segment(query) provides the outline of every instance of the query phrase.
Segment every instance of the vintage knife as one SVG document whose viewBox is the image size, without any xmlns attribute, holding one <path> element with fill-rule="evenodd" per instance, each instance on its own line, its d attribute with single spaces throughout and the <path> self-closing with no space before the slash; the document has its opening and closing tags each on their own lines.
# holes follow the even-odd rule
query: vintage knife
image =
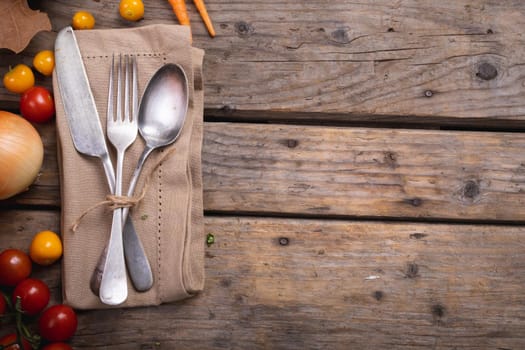
<svg viewBox="0 0 525 350">
<path fill-rule="evenodd" d="M 78 152 L 89 156 L 98 157 L 102 162 L 110 191 L 114 193 L 115 183 L 115 175 L 113 165 L 110 158 L 99 116 L 91 90 L 81 55 L 73 29 L 69 26 L 59 31 L 55 43 L 55 72 L 57 77 L 58 85 L 74 146 Z M 136 290 L 141 292 L 149 290 L 153 284 L 153 278 L 150 265 L 138 236 L 129 215 L 123 230 L 125 256 L 130 277 Z M 105 248 L 92 280 L 92 288 L 97 294 L 105 259 L 106 250 Z"/>
</svg>

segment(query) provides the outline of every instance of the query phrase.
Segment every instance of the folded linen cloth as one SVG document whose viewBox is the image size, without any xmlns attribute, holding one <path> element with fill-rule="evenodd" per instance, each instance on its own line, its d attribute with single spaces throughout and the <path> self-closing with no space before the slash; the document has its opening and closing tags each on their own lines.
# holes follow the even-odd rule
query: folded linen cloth
<svg viewBox="0 0 525 350">
<path fill-rule="evenodd" d="M 189 81 L 189 106 L 186 120 L 178 141 L 162 150 L 154 151 L 147 160 L 134 194 L 140 193 L 147 181 L 146 196 L 129 212 L 144 247 L 153 272 L 154 284 L 150 290 L 142 293 L 136 292 L 128 278 L 128 299 L 120 307 L 154 305 L 184 299 L 202 290 L 204 285 L 204 243 L 201 161 L 203 118 L 202 50 L 191 47 L 189 30 L 186 26 L 156 24 L 137 28 L 89 30 L 75 32 L 103 129 L 105 132 L 109 71 L 113 54 L 128 54 L 137 56 L 139 97 L 142 95 L 147 83 L 156 70 L 166 63 L 177 63 L 184 69 Z M 108 241 L 111 225 L 112 211 L 105 205 L 89 211 L 82 219 L 74 233 L 71 226 L 87 209 L 104 200 L 109 191 L 102 165 L 99 159 L 79 154 L 75 149 L 70 135 L 57 81 L 54 75 L 53 86 L 56 108 L 56 118 L 62 206 L 61 231 L 64 247 L 64 254 L 62 262 L 62 289 L 64 302 L 78 309 L 107 308 L 90 289 L 90 279 L 104 247 Z M 126 153 L 123 176 L 123 192 L 126 192 L 133 170 L 144 147 L 144 142 L 139 134 L 135 142 Z M 113 148 L 108 142 L 108 149 L 113 152 Z M 152 174 L 146 182 L 147 174 Z"/>
</svg>

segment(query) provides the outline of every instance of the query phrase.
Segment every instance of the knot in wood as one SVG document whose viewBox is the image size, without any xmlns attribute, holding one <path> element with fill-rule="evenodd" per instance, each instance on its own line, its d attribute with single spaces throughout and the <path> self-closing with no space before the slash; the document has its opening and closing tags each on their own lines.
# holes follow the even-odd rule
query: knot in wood
<svg viewBox="0 0 525 350">
<path fill-rule="evenodd" d="M 298 141 L 294 139 L 288 139 L 286 143 L 286 144 L 289 148 L 293 148 L 297 147 L 298 143 Z"/>
<path fill-rule="evenodd" d="M 389 151 L 385 151 L 384 154 L 384 164 L 385 164 L 392 168 L 397 168 L 398 166 L 397 161 L 397 157 L 396 153 Z"/>
<path fill-rule="evenodd" d="M 254 31 L 253 27 L 248 23 L 244 21 L 240 21 L 235 24 L 235 28 L 238 34 L 243 37 L 251 35 Z"/>
<path fill-rule="evenodd" d="M 414 278 L 418 277 L 419 269 L 418 265 L 416 263 L 412 262 L 411 262 L 407 264 L 405 275 L 408 278 Z"/>
<path fill-rule="evenodd" d="M 289 239 L 286 237 L 280 237 L 278 241 L 279 243 L 279 245 L 283 246 L 287 246 L 289 243 Z"/>
<path fill-rule="evenodd" d="M 378 301 L 382 300 L 384 296 L 384 294 L 381 290 L 377 290 L 373 292 L 373 297 Z"/>
<path fill-rule="evenodd" d="M 473 199 L 480 195 L 480 191 L 478 183 L 472 180 L 468 180 L 465 184 L 463 191 L 463 196 L 468 199 Z"/>
<path fill-rule="evenodd" d="M 412 198 L 404 199 L 403 202 L 410 205 L 414 207 L 418 207 L 422 205 L 423 204 L 423 200 L 421 198 L 415 197 L 416 198 Z"/>
<path fill-rule="evenodd" d="M 336 42 L 342 44 L 346 44 L 350 42 L 350 40 L 347 29 L 343 28 L 341 28 L 332 32 L 331 35 L 332 39 Z"/>
<path fill-rule="evenodd" d="M 480 66 L 479 64 L 478 71 L 476 74 L 476 76 L 483 80 L 491 80 L 495 78 L 498 74 L 498 72 L 495 66 L 489 63 L 484 62 Z"/>
<path fill-rule="evenodd" d="M 446 310 L 444 306 L 440 304 L 434 304 L 433 306 L 432 304 L 431 312 L 434 317 L 438 318 L 442 318 L 445 314 Z"/>
</svg>

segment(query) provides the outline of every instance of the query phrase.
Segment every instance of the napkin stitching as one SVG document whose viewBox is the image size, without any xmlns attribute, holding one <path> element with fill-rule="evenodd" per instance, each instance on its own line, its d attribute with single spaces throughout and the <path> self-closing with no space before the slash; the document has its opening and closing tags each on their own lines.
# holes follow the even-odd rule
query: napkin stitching
<svg viewBox="0 0 525 350">
<path fill-rule="evenodd" d="M 192 219 L 192 212 L 191 208 L 192 204 L 192 195 L 189 191 L 187 194 L 186 219 L 187 223 L 184 238 L 184 245 L 185 249 L 188 249 L 187 246 L 189 243 L 189 236 L 191 235 Z M 182 261 L 182 276 L 184 291 L 189 294 L 192 294 L 191 287 L 192 283 L 191 278 L 191 272 L 186 271 L 190 266 L 185 259 L 185 255 L 183 252 Z M 193 187 L 192 178 L 191 159 L 189 156 L 186 166 L 186 177 L 187 185 L 190 189 Z M 191 143 L 190 145 L 190 154 L 191 152 Z"/>
<path fill-rule="evenodd" d="M 140 57 L 138 56 L 151 57 L 164 57 L 164 60 L 166 60 L 166 53 L 162 52 L 148 52 L 138 53 L 135 52 L 131 53 L 125 53 L 126 55 L 135 56 Z M 107 59 L 113 57 L 110 55 L 99 55 L 91 56 L 87 55 L 89 56 L 82 56 L 82 58 L 87 60 L 87 59 L 91 60 L 94 59 Z"/>
<path fill-rule="evenodd" d="M 160 302 L 164 299 L 162 293 L 163 288 L 162 286 L 163 282 L 161 270 L 162 266 L 162 256 L 163 254 L 161 238 L 162 228 L 162 184 L 162 164 L 159 164 L 158 171 L 158 219 L 157 242 L 158 249 L 157 264 L 158 288 L 158 292 L 157 296 Z M 166 54 L 163 54 L 162 60 L 165 63 L 167 59 Z M 160 154 L 164 153 L 164 149 L 160 149 Z"/>
<path fill-rule="evenodd" d="M 162 295 L 160 295 L 162 288 L 161 268 L 162 254 L 161 234 L 162 230 L 162 164 L 159 164 L 158 171 L 158 219 L 157 242 L 158 248 L 157 267 L 158 283 L 159 297 L 162 301 Z M 164 153 L 164 149 L 159 152 Z"/>
</svg>

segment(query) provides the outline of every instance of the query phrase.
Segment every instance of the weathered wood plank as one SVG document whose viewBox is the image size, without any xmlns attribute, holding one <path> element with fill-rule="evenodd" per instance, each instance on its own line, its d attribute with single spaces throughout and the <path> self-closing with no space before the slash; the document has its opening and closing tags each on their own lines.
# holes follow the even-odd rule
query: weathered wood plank
<svg viewBox="0 0 525 350">
<path fill-rule="evenodd" d="M 525 215 L 523 192 L 525 188 L 525 135 L 521 133 L 500 133 L 377 129 L 230 123 L 205 123 L 203 154 L 204 205 L 207 211 L 230 213 L 253 213 L 361 217 L 386 217 L 468 220 L 522 221 Z M 46 160 L 42 174 L 36 184 L 25 194 L 3 203 L 3 207 L 15 204 L 35 204 L 60 205 L 53 125 L 40 126 L 46 145 Z"/>
<path fill-rule="evenodd" d="M 524 74 L 525 44 L 521 29 L 525 24 L 525 3 L 518 1 L 463 0 L 455 1 L 356 1 L 336 0 L 327 5 L 325 1 L 282 1 L 278 3 L 263 1 L 234 2 L 221 0 L 209 0 L 207 6 L 219 32 L 215 39 L 209 38 L 193 6 L 189 6 L 196 46 L 206 49 L 205 70 L 205 106 L 208 113 L 218 116 L 257 118 L 335 119 L 349 121 L 478 125 L 496 127 L 525 127 L 525 92 L 522 85 Z M 49 13 L 55 31 L 68 24 L 73 13 L 81 8 L 91 11 L 97 17 L 97 28 L 120 27 L 158 23 L 176 23 L 167 1 L 148 1 L 145 19 L 137 24 L 125 23 L 117 14 L 118 0 L 108 1 L 40 1 L 36 6 Z M 21 61 L 29 63 L 36 50 L 53 47 L 54 33 L 41 33 L 23 53 L 17 56 L 4 52 L 0 54 L 0 75 L 5 72 L 9 64 Z M 16 108 L 17 97 L 0 88 L 0 108 Z"/>
<path fill-rule="evenodd" d="M 206 217 L 206 229 L 215 235 L 217 242 L 206 250 L 206 290 L 194 299 L 155 307 L 121 310 L 81 312 L 79 330 L 72 343 L 76 349 L 102 347 L 106 349 L 168 349 L 181 348 L 204 349 L 408 349 L 520 349 L 525 347 L 525 297 L 522 292 L 525 285 L 524 227 L 464 225 L 295 220 L 223 217 Z M 26 247 L 33 233 L 42 229 L 59 229 L 58 212 L 4 211 L 0 213 L 0 246 Z M 60 276 L 59 266 L 37 272 L 51 284 L 56 303 Z"/>
<path fill-rule="evenodd" d="M 250 124 L 207 124 L 203 150 L 204 192 L 205 208 L 209 210 L 280 214 L 332 215 L 374 217 L 422 218 L 468 220 L 500 220 L 521 221 L 525 214 L 523 207 L 523 167 L 525 160 L 521 151 L 525 146 L 524 134 L 510 133 L 458 132 L 423 130 L 337 128 L 305 126 Z"/>
</svg>

